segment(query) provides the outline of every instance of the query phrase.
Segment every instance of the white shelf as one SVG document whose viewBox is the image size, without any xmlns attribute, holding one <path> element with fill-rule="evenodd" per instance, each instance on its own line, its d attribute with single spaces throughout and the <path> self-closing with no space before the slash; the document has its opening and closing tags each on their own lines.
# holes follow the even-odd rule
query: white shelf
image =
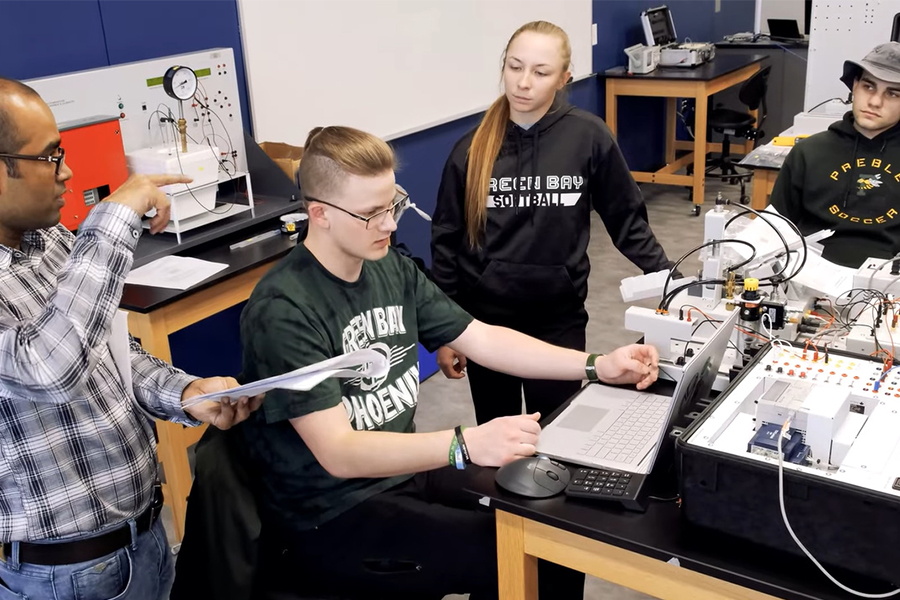
<svg viewBox="0 0 900 600">
<path fill-rule="evenodd" d="M 225 219 L 242 213 L 251 210 L 250 206 L 246 205 L 232 204 L 230 209 L 226 211 L 224 205 L 220 205 L 212 212 L 205 212 L 190 218 L 180 220 L 180 225 L 179 229 L 181 233 Z M 164 231 L 166 233 L 177 233 L 175 223 L 171 220 Z M 145 221 L 143 224 L 144 229 L 150 229 L 149 221 Z"/>
<path fill-rule="evenodd" d="M 195 186 L 189 184 L 185 184 L 190 188 L 182 191 L 167 195 L 171 197 L 179 196 L 202 190 L 215 185 L 217 186 L 247 176 L 249 173 L 242 171 L 236 171 L 230 176 L 220 171 L 218 180 Z"/>
</svg>

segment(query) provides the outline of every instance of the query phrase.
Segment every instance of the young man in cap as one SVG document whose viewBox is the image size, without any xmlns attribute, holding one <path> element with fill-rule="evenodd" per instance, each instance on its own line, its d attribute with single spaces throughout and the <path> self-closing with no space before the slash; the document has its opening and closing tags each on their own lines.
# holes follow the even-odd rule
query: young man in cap
<svg viewBox="0 0 900 600">
<path fill-rule="evenodd" d="M 900 86 L 900 43 L 890 42 L 877 46 L 860 61 L 845 61 L 841 80 L 852 92 L 852 110 L 825 131 L 803 140 L 788 155 L 773 189 L 771 204 L 778 212 L 794 221 L 805 235 L 823 229 L 834 229 L 834 235 L 823 241 L 824 249 L 823 258 L 848 267 L 858 267 L 869 257 L 891 258 L 900 250 Z"/>
</svg>

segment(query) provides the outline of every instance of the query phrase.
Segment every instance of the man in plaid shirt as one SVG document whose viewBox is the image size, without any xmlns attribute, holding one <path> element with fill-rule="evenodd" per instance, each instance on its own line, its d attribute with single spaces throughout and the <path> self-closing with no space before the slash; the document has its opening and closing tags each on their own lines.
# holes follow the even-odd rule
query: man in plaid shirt
<svg viewBox="0 0 900 600">
<path fill-rule="evenodd" d="M 36 92 L 21 83 L 0 78 L 0 581 L 0 598 L 106 599 L 115 597 L 154 600 L 166 597 L 173 573 L 172 559 L 160 520 L 154 433 L 147 414 L 191 426 L 205 421 L 223 429 L 243 420 L 259 405 L 261 398 L 205 403 L 184 410 L 181 403 L 196 395 L 225 390 L 238 384 L 233 378 L 196 379 L 145 353 L 132 338 L 130 350 L 132 389 L 126 389 L 109 348 L 110 331 L 141 229 L 141 217 L 155 207 L 150 233 L 162 231 L 169 219 L 169 203 L 157 186 L 191 181 L 183 176 L 134 177 L 91 211 L 75 237 L 59 224 L 66 181 L 71 178 L 53 114 Z"/>
</svg>

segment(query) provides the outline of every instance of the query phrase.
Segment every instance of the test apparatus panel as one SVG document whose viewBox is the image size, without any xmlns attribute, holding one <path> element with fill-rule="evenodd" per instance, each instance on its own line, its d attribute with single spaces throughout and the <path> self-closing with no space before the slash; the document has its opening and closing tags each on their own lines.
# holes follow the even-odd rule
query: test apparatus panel
<svg viewBox="0 0 900 600">
<path fill-rule="evenodd" d="M 142 149 L 174 144 L 177 133 L 172 123 L 161 119 L 179 118 L 179 102 L 167 94 L 164 88 L 164 76 L 169 68 L 175 65 L 190 67 L 198 77 L 198 101 L 186 100 L 183 107 L 189 136 L 198 143 L 218 147 L 221 162 L 220 179 L 231 179 L 235 174 L 247 171 L 241 106 L 233 50 L 228 47 L 202 51 L 30 80 L 25 82 L 37 91 L 49 106 L 59 124 L 80 120 L 92 115 L 119 116 L 125 153 L 130 153 Z"/>
<path fill-rule="evenodd" d="M 709 412 L 684 443 L 726 455 L 778 466 L 777 436 L 788 419 L 792 422 L 782 441 L 783 468 L 787 471 L 795 471 L 900 498 L 896 485 L 900 469 L 900 371 L 890 370 L 885 378 L 884 362 L 859 355 L 832 353 L 826 364 L 824 354 L 786 344 L 763 348 L 764 353 Z"/>
</svg>

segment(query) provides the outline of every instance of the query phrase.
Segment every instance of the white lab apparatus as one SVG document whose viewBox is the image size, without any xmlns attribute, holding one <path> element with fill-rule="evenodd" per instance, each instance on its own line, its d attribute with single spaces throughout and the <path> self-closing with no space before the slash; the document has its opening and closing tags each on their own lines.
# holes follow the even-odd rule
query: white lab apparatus
<svg viewBox="0 0 900 600">
<path fill-rule="evenodd" d="M 194 180 L 189 184 L 173 184 L 161 188 L 169 197 L 171 204 L 171 220 L 175 222 L 185 220 L 214 210 L 219 178 L 218 148 L 204 145 L 188 145 L 188 152 L 182 152 L 175 146 L 147 148 L 127 153 L 126 156 L 129 172 L 133 174 L 183 174 Z"/>
<path fill-rule="evenodd" d="M 180 245 L 183 233 L 247 212 L 255 216 L 251 179 L 249 175 L 242 119 L 242 110 L 233 49 L 216 48 L 207 50 L 65 74 L 27 81 L 46 101 L 58 123 L 73 121 L 92 115 L 119 115 L 119 124 L 129 169 L 134 173 L 184 173 L 194 178 L 191 184 L 166 188 L 172 203 L 171 218 L 164 231 L 175 236 Z M 174 97 L 166 91 L 166 75 L 177 66 L 190 68 L 197 81 L 197 89 L 190 99 Z M 184 114 L 186 138 L 196 141 L 184 153 L 180 144 L 179 117 Z M 219 184 L 234 182 L 217 196 Z M 237 190 L 239 185 L 241 192 L 225 193 L 230 188 Z"/>
</svg>

